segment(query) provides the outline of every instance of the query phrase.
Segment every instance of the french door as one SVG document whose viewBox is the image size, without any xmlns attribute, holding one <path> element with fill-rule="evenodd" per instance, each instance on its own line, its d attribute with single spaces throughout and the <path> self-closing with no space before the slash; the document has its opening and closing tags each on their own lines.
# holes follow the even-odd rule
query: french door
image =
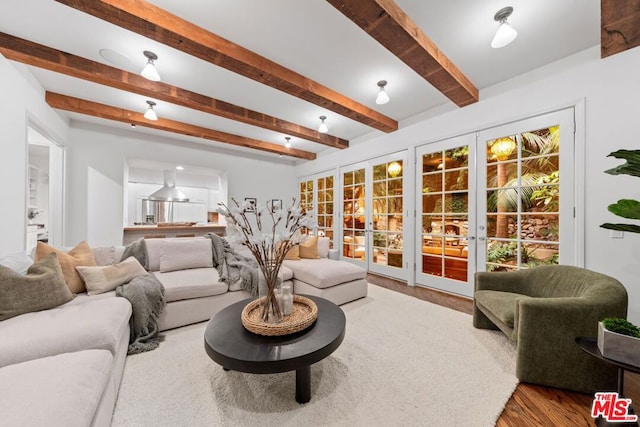
<svg viewBox="0 0 640 427">
<path fill-rule="evenodd" d="M 405 231 L 408 213 L 405 208 L 404 197 L 407 187 L 405 176 L 406 160 L 406 152 L 401 152 L 352 165 L 340 169 L 340 178 L 342 207 L 341 211 L 342 219 L 341 234 L 342 238 L 341 253 L 342 259 L 358 264 L 372 272 L 403 279 L 408 277 L 408 264 L 404 251 Z"/>
<path fill-rule="evenodd" d="M 418 148 L 417 152 L 416 187 L 420 194 L 416 199 L 416 207 L 418 214 L 416 220 L 417 243 L 416 266 L 416 283 L 421 284 L 459 294 L 470 295 L 469 285 L 476 270 L 475 209 L 476 195 L 474 181 L 475 173 L 475 135 L 470 134 Z"/>
<path fill-rule="evenodd" d="M 416 201 L 417 217 L 416 283 L 467 296 L 473 295 L 473 274 L 477 271 L 508 271 L 550 264 L 577 264 L 575 247 L 576 237 L 574 209 L 575 203 L 575 156 L 573 108 L 512 123 L 417 148 L 417 187 L 419 195 Z"/>
</svg>

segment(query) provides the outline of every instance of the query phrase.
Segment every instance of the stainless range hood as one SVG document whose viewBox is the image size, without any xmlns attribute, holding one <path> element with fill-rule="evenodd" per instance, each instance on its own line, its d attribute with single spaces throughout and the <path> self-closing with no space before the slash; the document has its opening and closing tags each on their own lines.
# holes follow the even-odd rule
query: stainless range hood
<svg viewBox="0 0 640 427">
<path fill-rule="evenodd" d="M 178 202 L 189 202 L 188 197 L 181 191 L 175 187 L 176 175 L 176 171 L 166 170 L 164 172 L 164 182 L 163 187 L 158 190 L 149 196 L 148 195 L 148 200 L 153 201 Z"/>
</svg>

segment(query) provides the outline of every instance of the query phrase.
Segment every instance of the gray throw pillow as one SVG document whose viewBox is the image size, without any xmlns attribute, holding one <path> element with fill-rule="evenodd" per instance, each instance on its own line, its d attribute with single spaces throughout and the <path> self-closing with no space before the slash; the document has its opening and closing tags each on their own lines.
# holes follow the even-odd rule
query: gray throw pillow
<svg viewBox="0 0 640 427">
<path fill-rule="evenodd" d="M 66 285 L 60 264 L 55 253 L 50 253 L 32 265 L 27 271 L 26 275 L 22 275 L 5 266 L 0 266 L 0 321 L 5 320 L 26 313 L 49 309 L 60 305 L 72 300 L 75 296 Z"/>
</svg>

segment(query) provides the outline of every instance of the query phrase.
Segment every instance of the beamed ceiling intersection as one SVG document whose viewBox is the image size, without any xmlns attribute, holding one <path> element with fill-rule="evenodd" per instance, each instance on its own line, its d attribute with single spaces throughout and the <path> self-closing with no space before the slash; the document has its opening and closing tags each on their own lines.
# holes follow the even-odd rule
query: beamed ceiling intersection
<svg viewBox="0 0 640 427">
<path fill-rule="evenodd" d="M 322 84 L 166 11 L 144 0 L 54 0 L 60 3 L 237 74 L 382 132 L 392 132 L 398 129 L 397 121 Z M 347 140 L 290 121 L 163 82 L 152 82 L 139 75 L 5 33 L 0 33 L 0 52 L 8 59 L 64 75 L 176 105 L 337 149 L 348 148 Z M 478 89 L 393 0 L 328 0 L 326 1 L 456 105 L 462 107 L 478 101 Z M 60 93 L 46 92 L 46 100 L 52 108 L 214 141 L 302 159 L 315 159 L 315 153 L 278 144 L 166 118 L 153 122 L 144 119 L 141 113 Z M 640 42 L 638 27 L 640 0 L 631 0 L 623 11 L 614 0 L 603 0 L 601 4 L 601 45 L 603 57 L 637 46 Z"/>
<path fill-rule="evenodd" d="M 392 132 L 398 129 L 397 121 L 298 73 L 168 12 L 143 0 L 55 0 L 61 3 L 231 71 L 381 131 Z M 9 59 L 84 80 L 178 105 L 339 149 L 347 148 L 349 144 L 347 140 L 269 115 L 161 82 L 152 82 L 142 76 L 0 32 L 0 52 Z M 343 1 L 327 0 L 335 7 L 460 107 L 478 101 L 478 90 L 392 0 L 351 0 Z M 141 114 L 111 106 L 54 93 L 47 93 L 47 102 L 54 108 L 216 141 L 304 159 L 315 159 L 315 153 L 287 148 L 276 144 L 166 119 L 154 123 L 144 119 Z"/>
</svg>

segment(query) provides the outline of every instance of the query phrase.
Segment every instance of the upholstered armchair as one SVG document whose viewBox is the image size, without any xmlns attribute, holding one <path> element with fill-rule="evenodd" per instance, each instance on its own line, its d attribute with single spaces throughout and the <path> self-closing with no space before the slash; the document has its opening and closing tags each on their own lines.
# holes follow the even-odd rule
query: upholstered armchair
<svg viewBox="0 0 640 427">
<path fill-rule="evenodd" d="M 543 266 L 531 269 L 509 272 L 477 272 L 475 276 L 473 323 L 476 328 L 500 330 L 517 343 L 516 375 L 520 381 L 588 393 L 598 390 L 616 390 L 616 370 L 581 350 L 574 341 L 577 336 L 597 336 L 597 322 L 606 317 L 617 317 L 626 318 L 628 299 L 626 290 L 620 282 L 609 276 L 578 267 L 562 266 Z"/>
</svg>

